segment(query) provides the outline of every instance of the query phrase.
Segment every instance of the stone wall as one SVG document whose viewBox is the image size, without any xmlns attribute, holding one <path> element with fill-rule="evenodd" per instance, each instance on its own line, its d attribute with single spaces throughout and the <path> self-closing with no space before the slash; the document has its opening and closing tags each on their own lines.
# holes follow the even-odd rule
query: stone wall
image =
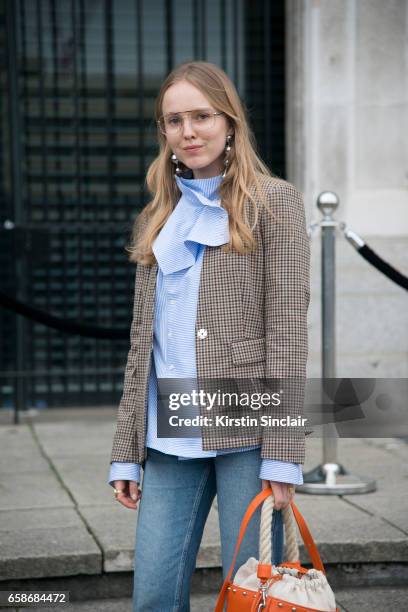
<svg viewBox="0 0 408 612">
<path fill-rule="evenodd" d="M 341 201 L 335 217 L 362 236 L 384 259 L 408 276 L 408 2 L 404 0 L 306 0 L 288 0 L 287 5 L 287 158 L 288 178 L 304 193 L 309 223 L 321 218 L 315 202 L 320 192 L 330 190 L 336 192 Z M 337 374 L 341 376 L 408 377 L 408 295 L 364 261 L 338 231 L 336 272 L 337 286 Z M 310 343 L 309 376 L 320 376 L 320 245 L 318 232 L 312 240 L 312 294 L 310 312 Z"/>
</svg>

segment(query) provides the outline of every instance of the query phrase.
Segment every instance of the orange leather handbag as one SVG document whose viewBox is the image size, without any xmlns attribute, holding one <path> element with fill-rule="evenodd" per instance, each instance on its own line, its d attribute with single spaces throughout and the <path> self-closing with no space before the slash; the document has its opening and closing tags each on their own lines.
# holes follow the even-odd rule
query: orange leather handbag
<svg viewBox="0 0 408 612">
<path fill-rule="evenodd" d="M 271 523 L 273 511 L 273 495 L 271 487 L 259 493 L 250 503 L 242 521 L 231 565 L 220 592 L 215 608 L 215 612 L 223 612 L 225 603 L 227 612 L 340 612 L 335 602 L 334 595 L 327 581 L 325 570 L 316 546 L 304 519 L 293 501 L 282 511 L 285 529 L 286 555 L 289 561 L 276 566 L 271 564 Z M 237 571 L 233 582 L 231 579 L 239 549 L 248 524 L 255 511 L 263 503 L 261 514 L 259 562 L 252 557 Z M 299 551 L 296 534 L 296 523 L 312 562 L 313 568 L 309 569 L 302 567 L 299 560 Z"/>
</svg>

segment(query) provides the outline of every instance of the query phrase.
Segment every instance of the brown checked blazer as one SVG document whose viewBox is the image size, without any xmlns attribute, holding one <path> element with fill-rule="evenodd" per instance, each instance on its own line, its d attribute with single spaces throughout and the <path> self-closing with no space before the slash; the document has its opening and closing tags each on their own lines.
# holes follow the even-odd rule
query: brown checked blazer
<svg viewBox="0 0 408 612">
<path fill-rule="evenodd" d="M 237 379 L 297 377 L 305 378 L 308 351 L 307 312 L 310 297 L 309 280 L 310 253 L 302 194 L 291 184 L 281 179 L 264 177 L 263 185 L 273 217 L 262 206 L 254 233 L 258 246 L 251 254 L 225 253 L 218 247 L 206 247 L 201 271 L 196 321 L 196 331 L 205 329 L 208 333 L 196 335 L 196 363 L 198 380 L 223 377 Z M 129 352 L 125 372 L 123 393 L 118 410 L 117 424 L 110 461 L 139 463 L 143 465 L 146 457 L 145 440 L 146 431 L 148 375 L 153 344 L 153 328 L 156 276 L 158 267 L 156 262 L 153 266 L 137 265 Z M 305 432 L 292 432 L 278 435 L 275 428 L 263 427 L 261 432 L 240 432 L 239 438 L 231 432 L 231 428 L 202 428 L 203 451 L 262 444 L 261 457 L 303 464 L 305 457 Z M 291 402 L 295 414 L 302 414 L 303 398 L 301 393 Z"/>
</svg>

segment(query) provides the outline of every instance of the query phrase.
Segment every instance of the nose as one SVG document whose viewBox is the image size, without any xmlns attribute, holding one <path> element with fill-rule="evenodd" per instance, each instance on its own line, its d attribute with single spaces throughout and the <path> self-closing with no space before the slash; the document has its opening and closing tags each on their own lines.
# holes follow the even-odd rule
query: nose
<svg viewBox="0 0 408 612">
<path fill-rule="evenodd" d="M 190 138 L 191 136 L 195 134 L 194 129 L 193 130 L 191 119 L 189 115 L 186 115 L 183 119 L 183 125 L 181 131 L 182 135 L 186 138 Z"/>
</svg>

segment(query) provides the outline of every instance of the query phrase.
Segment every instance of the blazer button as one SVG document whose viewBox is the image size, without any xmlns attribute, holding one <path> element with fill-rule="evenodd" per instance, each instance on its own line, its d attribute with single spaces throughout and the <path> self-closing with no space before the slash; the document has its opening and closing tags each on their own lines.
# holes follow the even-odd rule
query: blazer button
<svg viewBox="0 0 408 612">
<path fill-rule="evenodd" d="M 207 330 L 205 329 L 199 329 L 197 333 L 197 337 L 200 339 L 205 339 L 207 336 Z"/>
</svg>

